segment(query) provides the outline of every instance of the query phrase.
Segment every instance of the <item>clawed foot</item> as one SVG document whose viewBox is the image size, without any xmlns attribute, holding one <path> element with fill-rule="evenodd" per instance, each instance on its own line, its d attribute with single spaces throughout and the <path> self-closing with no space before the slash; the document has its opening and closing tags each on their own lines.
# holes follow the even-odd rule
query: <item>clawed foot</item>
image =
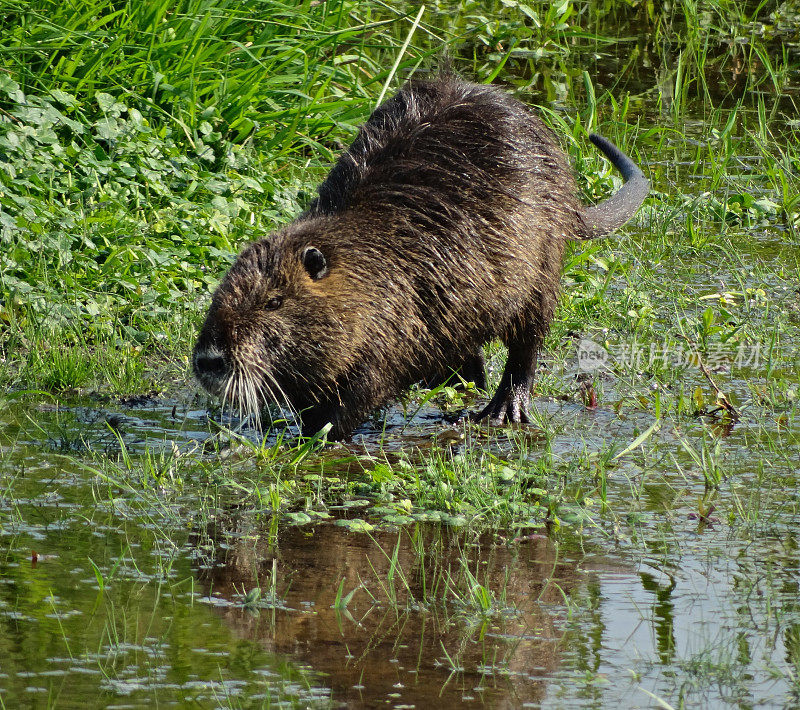
<svg viewBox="0 0 800 710">
<path fill-rule="evenodd" d="M 536 368 L 538 345 L 539 340 L 537 338 L 534 342 L 526 344 L 509 344 L 509 353 L 498 389 L 486 407 L 471 418 L 475 420 L 488 420 L 489 424 L 499 426 L 514 423 L 530 424 L 527 409 Z"/>
<path fill-rule="evenodd" d="M 529 396 L 529 388 L 523 387 L 504 390 L 499 389 L 487 406 L 479 412 L 471 415 L 472 419 L 476 421 L 488 419 L 488 423 L 494 426 L 501 426 L 511 423 L 531 424 L 527 411 Z"/>
</svg>

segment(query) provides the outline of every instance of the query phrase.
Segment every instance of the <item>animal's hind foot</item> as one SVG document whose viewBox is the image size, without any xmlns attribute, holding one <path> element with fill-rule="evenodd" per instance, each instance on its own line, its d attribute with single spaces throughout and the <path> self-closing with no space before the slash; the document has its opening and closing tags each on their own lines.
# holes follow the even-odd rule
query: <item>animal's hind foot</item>
<svg viewBox="0 0 800 710">
<path fill-rule="evenodd" d="M 536 368 L 538 344 L 541 339 L 535 339 L 533 343 L 521 344 L 510 344 L 508 356 L 500 383 L 496 392 L 486 407 L 472 418 L 476 420 L 488 420 L 490 424 L 500 426 L 511 423 L 530 424 L 527 409 Z"/>
<path fill-rule="evenodd" d="M 528 387 L 519 387 L 505 391 L 499 390 L 488 404 L 479 412 L 473 414 L 471 418 L 476 421 L 488 420 L 489 425 L 500 426 L 511 423 L 531 424 L 527 410 L 529 395 Z"/>
</svg>

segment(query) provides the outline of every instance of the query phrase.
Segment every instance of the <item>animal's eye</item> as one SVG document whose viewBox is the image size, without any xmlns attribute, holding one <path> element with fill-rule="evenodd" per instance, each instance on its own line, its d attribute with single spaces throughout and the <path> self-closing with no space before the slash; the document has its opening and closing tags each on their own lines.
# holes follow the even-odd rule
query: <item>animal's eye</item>
<svg viewBox="0 0 800 710">
<path fill-rule="evenodd" d="M 312 246 L 305 249 L 302 255 L 302 261 L 305 268 L 311 278 L 316 281 L 325 276 L 328 272 L 328 267 L 326 258 L 320 250 Z"/>
<path fill-rule="evenodd" d="M 282 305 L 283 299 L 281 296 L 274 296 L 269 299 L 266 303 L 267 310 L 275 310 Z"/>
</svg>

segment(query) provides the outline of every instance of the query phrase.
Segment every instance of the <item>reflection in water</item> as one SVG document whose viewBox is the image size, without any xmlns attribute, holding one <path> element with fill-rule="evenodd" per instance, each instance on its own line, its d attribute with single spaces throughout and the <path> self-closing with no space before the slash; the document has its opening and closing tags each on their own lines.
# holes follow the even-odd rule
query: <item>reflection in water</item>
<svg viewBox="0 0 800 710">
<path fill-rule="evenodd" d="M 240 607 L 220 606 L 220 612 L 241 637 L 260 642 L 268 651 L 292 654 L 326 676 L 336 697 L 351 705 L 415 704 L 421 708 L 434 697 L 446 706 L 473 699 L 498 707 L 519 707 L 524 703 L 537 703 L 544 696 L 544 680 L 558 667 L 565 620 L 564 595 L 585 576 L 573 565 L 559 561 L 554 545 L 545 536 L 535 536 L 528 543 L 509 547 L 478 539 L 467 542 L 459 532 L 433 527 L 419 527 L 409 531 L 354 534 L 334 525 L 321 525 L 312 530 L 288 528 L 273 537 L 255 530 L 209 531 L 215 560 L 197 571 L 207 590 L 227 599 L 251 587 L 271 588 L 273 569 L 277 571 L 276 588 L 285 605 L 255 617 Z M 491 592 L 493 602 L 487 613 L 480 613 L 476 583 Z M 345 593 L 358 589 L 344 610 L 334 609 L 340 579 Z"/>
<path fill-rule="evenodd" d="M 642 585 L 645 590 L 654 594 L 657 600 L 653 608 L 654 624 L 660 663 L 669 664 L 674 660 L 675 645 L 672 594 L 675 590 L 676 582 L 670 577 L 668 585 L 663 586 L 658 583 L 654 575 L 644 571 L 640 573 Z"/>
</svg>

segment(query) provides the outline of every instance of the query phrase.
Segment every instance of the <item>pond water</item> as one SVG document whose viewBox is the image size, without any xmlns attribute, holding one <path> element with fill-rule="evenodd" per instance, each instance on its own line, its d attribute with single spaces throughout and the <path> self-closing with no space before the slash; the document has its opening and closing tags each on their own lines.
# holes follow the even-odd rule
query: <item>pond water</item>
<svg viewBox="0 0 800 710">
<path fill-rule="evenodd" d="M 578 512 L 555 525 L 544 517 L 512 530 L 420 521 L 381 525 L 372 502 L 357 496 L 321 506 L 310 499 L 303 525 L 273 513 L 270 501 L 242 503 L 220 461 L 238 460 L 236 445 L 220 451 L 204 400 L 143 398 L 129 400 L 11 395 L 0 413 L 0 707 L 457 707 L 783 707 L 800 705 L 800 498 L 800 413 L 796 402 L 800 360 L 776 360 L 768 350 L 725 380 L 725 391 L 741 402 L 760 396 L 781 402 L 770 409 L 745 411 L 740 422 L 704 426 L 686 417 L 652 429 L 652 410 L 630 406 L 630 400 L 652 395 L 635 373 L 597 380 L 603 406 L 589 411 L 577 400 L 537 397 L 535 407 L 551 434 L 532 428 L 524 439 L 528 460 L 551 456 L 583 468 L 605 458 L 616 462 L 602 491 L 571 491 Z M 795 274 L 784 273 L 798 249 L 777 223 L 738 233 L 739 261 L 712 249 L 674 256 L 668 243 L 653 251 L 660 263 L 630 266 L 657 270 L 666 299 L 677 281 L 700 299 L 735 287 L 765 289 L 763 323 L 782 317 L 781 352 L 800 352 L 800 308 Z M 585 65 L 599 86 L 639 92 L 642 120 L 662 120 L 671 51 L 648 43 L 650 27 L 635 11 L 593 31 L 632 39 L 569 56 L 572 77 Z M 370 457 L 430 448 L 452 434 L 456 452 L 463 443 L 460 423 L 445 424 L 440 409 L 424 406 L 408 428 L 398 406 L 381 425 L 365 424 L 344 452 L 349 465 Z M 760 95 L 768 98 L 780 134 L 800 88 L 797 68 L 781 93 L 736 93 L 743 77 L 723 62 L 712 92 L 724 105 L 755 116 Z M 677 161 L 654 161 L 647 168 L 685 184 L 689 197 L 698 161 L 690 146 L 707 139 L 700 104 L 678 130 L 691 138 Z M 764 179 L 764 156 L 753 154 L 735 166 L 756 197 Z M 541 103 L 561 101 L 557 83 L 537 83 Z M 487 448 L 504 454 L 518 446 L 518 439 L 497 437 Z M 243 487 L 260 460 L 245 458 L 237 471 Z M 510 61 L 508 81 L 526 77 L 523 64 Z M 630 230 L 646 242 L 657 230 L 641 225 Z M 554 375 L 574 378 L 575 359 Z M 630 455 L 615 457 L 648 431 Z M 579 515 L 590 504 L 606 514 Z"/>
<path fill-rule="evenodd" d="M 187 451 L 207 435 L 206 412 L 188 403 L 142 400 L 131 405 L 85 400 L 53 406 L 15 404 L 2 417 L 0 604 L 0 696 L 7 707 L 78 707 L 89 697 L 101 707 L 185 706 L 218 707 L 421 707 L 471 704 L 495 707 L 658 707 L 652 696 L 683 699 L 690 706 L 781 707 L 795 697 L 794 671 L 800 661 L 796 469 L 800 447 L 797 427 L 783 440 L 786 456 L 772 458 L 785 485 L 780 491 L 757 487 L 746 427 L 734 428 L 737 485 L 719 492 L 719 508 L 728 496 L 758 495 L 769 514 L 740 529 L 697 511 L 698 482 L 677 475 L 637 488 L 628 465 L 617 468 L 614 496 L 640 496 L 642 514 L 633 540 L 620 521 L 555 535 L 545 526 L 514 532 L 470 533 L 461 528 L 424 523 L 358 533 L 335 523 L 364 513 L 358 507 L 332 506 L 335 520 L 291 527 L 268 513 L 200 502 L 187 476 L 184 494 L 153 477 L 151 485 L 99 476 L 98 459 L 119 457 L 122 440 L 128 456 L 178 447 Z M 552 445 L 561 454 L 602 436 L 630 440 L 634 425 L 609 414 L 577 415 L 574 405 L 544 401 L 547 416 L 570 423 Z M 409 438 L 431 426 L 424 411 Z M 652 449 L 678 451 L 672 435 Z"/>
</svg>

